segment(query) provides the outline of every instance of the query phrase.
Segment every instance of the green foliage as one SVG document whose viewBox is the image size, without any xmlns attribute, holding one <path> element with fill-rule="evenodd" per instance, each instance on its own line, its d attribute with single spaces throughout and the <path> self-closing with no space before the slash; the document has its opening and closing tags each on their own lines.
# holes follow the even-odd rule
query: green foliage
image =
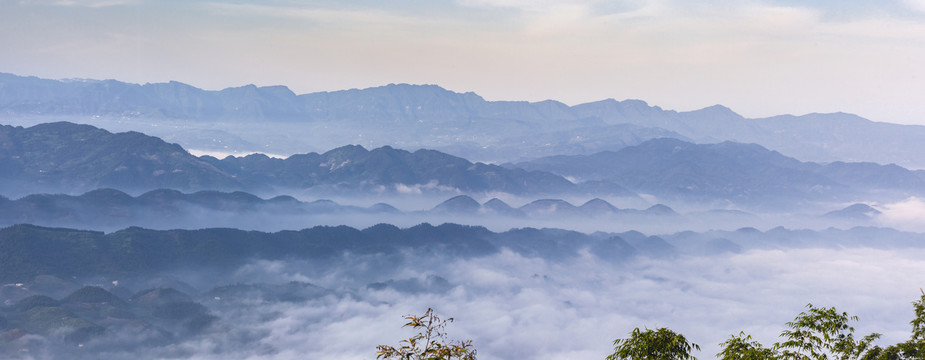
<svg viewBox="0 0 925 360">
<path fill-rule="evenodd" d="M 925 291 L 922 291 L 922 295 L 918 301 L 913 302 L 915 317 L 910 323 L 913 327 L 912 334 L 912 340 L 921 343 L 925 342 Z"/>
<path fill-rule="evenodd" d="M 912 326 L 912 332 L 911 339 L 905 342 L 889 346 L 885 348 L 875 347 L 869 350 L 862 359 L 867 360 L 919 360 L 925 358 L 925 291 L 918 301 L 913 302 L 915 317 L 910 323 Z"/>
<path fill-rule="evenodd" d="M 716 355 L 723 360 L 741 359 L 748 360 L 776 360 L 780 359 L 817 360 L 837 359 L 842 360 L 918 360 L 925 359 L 925 291 L 918 301 L 913 302 L 916 317 L 909 323 L 913 326 L 911 340 L 884 348 L 871 344 L 881 335 L 874 333 L 857 340 L 854 335 L 854 328 L 848 323 L 859 319 L 855 316 L 851 316 L 846 313 L 837 311 L 833 308 L 817 308 L 811 304 L 807 305 L 808 310 L 799 314 L 793 321 L 786 323 L 791 330 L 785 330 L 780 335 L 786 340 L 776 344 L 771 348 L 765 348 L 743 332 L 720 344 L 724 349 Z"/>
<path fill-rule="evenodd" d="M 724 346 L 721 352 L 717 354 L 718 358 L 724 360 L 772 360 L 779 359 L 779 355 L 774 349 L 768 348 L 764 348 L 759 342 L 752 340 L 751 336 L 741 331 L 738 336 L 732 336 L 727 340 L 719 345 Z"/>
<path fill-rule="evenodd" d="M 666 328 L 660 328 L 655 330 L 647 329 L 643 331 L 636 327 L 627 339 L 616 339 L 613 343 L 615 348 L 613 354 L 607 356 L 607 360 L 643 360 L 647 359 L 662 360 L 684 360 L 688 359 L 697 360 L 690 353 L 692 349 L 700 350 L 699 345 L 690 342 L 682 335 Z"/>
<path fill-rule="evenodd" d="M 854 336 L 854 328 L 849 325 L 849 321 L 858 321 L 858 316 L 850 316 L 844 312 L 839 313 L 834 307 L 826 308 L 818 308 L 808 303 L 808 310 L 799 314 L 793 321 L 786 323 L 791 330 L 786 330 L 781 333 L 781 337 L 786 338 L 784 342 L 776 344 L 776 348 L 783 349 L 781 354 L 783 359 L 802 359 L 823 360 L 834 359 L 847 360 L 860 358 L 870 346 L 873 341 L 880 337 L 880 334 L 871 334 L 864 337 L 860 340 L 856 340 Z"/>
<path fill-rule="evenodd" d="M 453 317 L 442 321 L 429 307 L 426 312 L 420 316 L 412 314 L 403 316 L 408 322 L 402 327 L 410 327 L 421 331 L 407 340 L 401 340 L 398 348 L 386 345 L 377 345 L 377 359 L 424 360 L 449 360 L 453 359 L 470 360 L 476 360 L 476 353 L 471 340 L 461 341 L 447 341 L 444 330 L 448 322 L 453 322 Z"/>
</svg>

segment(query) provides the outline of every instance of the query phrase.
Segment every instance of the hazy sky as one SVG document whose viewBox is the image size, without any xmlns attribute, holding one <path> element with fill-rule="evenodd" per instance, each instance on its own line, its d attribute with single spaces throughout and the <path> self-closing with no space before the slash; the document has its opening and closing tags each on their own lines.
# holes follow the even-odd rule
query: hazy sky
<svg viewBox="0 0 925 360">
<path fill-rule="evenodd" d="M 776 0 L 733 1 L 631 0 L 623 1 L 475 0 L 313 1 L 283 0 L 2 0 L 0 6 L 0 71 L 49 78 L 109 78 L 139 83 L 175 80 L 212 90 L 247 84 L 288 86 L 297 93 L 377 86 L 392 83 L 437 84 L 454 91 L 474 91 L 489 100 L 559 100 L 571 105 L 608 98 L 644 100 L 667 109 L 691 110 L 720 103 L 748 117 L 840 111 L 855 113 L 876 121 L 925 124 L 925 108 L 921 104 L 925 89 L 925 0 L 850 0 L 814 1 Z"/>
</svg>

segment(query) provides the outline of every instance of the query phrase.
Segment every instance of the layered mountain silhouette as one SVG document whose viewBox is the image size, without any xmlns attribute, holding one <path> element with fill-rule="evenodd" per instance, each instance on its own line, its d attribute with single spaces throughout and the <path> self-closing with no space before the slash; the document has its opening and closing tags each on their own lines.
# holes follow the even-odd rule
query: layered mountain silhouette
<svg viewBox="0 0 925 360">
<path fill-rule="evenodd" d="M 309 259 L 320 265 L 343 253 L 398 257 L 406 250 L 421 251 L 439 251 L 446 256 L 477 257 L 498 253 L 499 247 L 515 238 L 528 242 L 533 240 L 520 235 L 525 229 L 509 232 L 495 233 L 484 228 L 451 224 L 435 226 L 426 223 L 405 229 L 383 224 L 361 230 L 344 226 L 333 227 L 319 226 L 298 231 L 285 231 L 270 233 L 229 229 L 214 229 L 157 231 L 133 227 L 110 233 L 95 232 L 21 225 L 0 229 L 0 282 L 26 282 L 38 275 L 52 275 L 63 278 L 97 275 L 127 276 L 152 273 L 179 268 L 195 269 L 199 268 L 230 269 L 256 259 Z M 569 232 L 570 238 L 559 236 L 561 230 L 528 230 L 540 236 L 536 241 L 563 242 L 559 247 L 568 251 L 553 254 L 530 249 L 534 256 L 576 256 L 579 249 L 597 242 L 595 238 L 576 232 Z"/>
<path fill-rule="evenodd" d="M 135 132 L 114 134 L 92 126 L 60 122 L 27 127 L 0 126 L 0 167 L 4 170 L 0 178 L 5 189 L 31 189 L 35 192 L 42 191 L 84 191 L 101 187 L 113 187 L 128 190 L 159 188 L 200 188 L 229 189 L 240 187 L 239 182 L 208 163 L 191 155 L 178 145 L 167 143 L 160 139 Z"/>
<path fill-rule="evenodd" d="M 220 190 L 277 191 L 274 189 L 331 191 L 418 192 L 504 192 L 516 194 L 537 193 L 565 193 L 579 190 L 574 184 L 559 176 L 548 173 L 504 168 L 499 166 L 472 162 L 437 151 L 419 150 L 413 153 L 388 147 L 369 150 L 359 146 L 345 146 L 320 154 L 314 153 L 294 155 L 286 159 L 276 159 L 261 155 L 220 159 L 206 156 L 197 158 L 175 144 L 169 144 L 157 138 L 134 132 L 114 134 L 92 126 L 58 122 L 28 127 L 0 126 L 0 166 L 5 170 L 0 177 L 0 186 L 7 194 L 18 195 L 40 192 L 79 193 L 100 188 L 112 188 L 134 192 L 165 188 L 189 191 L 204 190 Z M 626 191 L 615 186 L 617 192 Z"/>
<path fill-rule="evenodd" d="M 824 200 L 855 201 L 870 197 L 886 199 L 904 198 L 925 193 L 925 176 L 895 165 L 837 162 L 826 164 L 803 162 L 757 145 L 726 142 L 715 144 L 696 144 L 668 138 L 652 140 L 614 152 L 604 152 L 588 155 L 550 157 L 503 166 L 473 162 L 434 150 L 405 151 L 387 146 L 370 150 L 354 145 L 340 147 L 323 153 L 298 154 L 282 159 L 259 154 L 221 159 L 209 156 L 195 157 L 179 146 L 137 132 L 113 133 L 87 125 L 58 122 L 28 127 L 0 126 L 0 165 L 5 171 L 0 177 L 0 188 L 13 197 L 34 193 L 55 193 L 78 194 L 102 188 L 139 193 L 160 189 L 187 191 L 215 190 L 227 192 L 244 191 L 268 195 L 309 191 L 319 194 L 473 194 L 506 193 L 536 198 L 560 194 L 631 197 L 644 193 L 672 199 L 703 201 L 721 200 L 750 205 L 786 206 L 797 201 Z M 533 204 L 525 212 L 540 213 L 554 207 L 561 214 L 576 206 L 550 201 Z"/>
<path fill-rule="evenodd" d="M 285 223 L 283 218 L 307 218 L 317 215 L 336 215 L 340 216 L 377 214 L 382 215 L 400 213 L 397 209 L 387 204 L 380 203 L 370 207 L 345 206 L 329 200 L 303 202 L 289 196 L 277 196 L 266 200 L 245 192 L 200 191 L 193 193 L 183 193 L 177 190 L 163 189 L 154 190 L 135 196 L 113 189 L 97 189 L 78 196 L 59 194 L 33 194 L 14 200 L 0 197 L 0 224 L 5 225 L 25 223 L 61 227 L 74 227 L 100 229 L 115 229 L 141 225 L 158 228 L 188 228 L 228 226 L 238 226 L 273 219 L 278 223 Z"/>
<path fill-rule="evenodd" d="M 178 82 L 139 85 L 112 80 L 70 80 L 60 81 L 18 76 L 0 73 L 0 108 L 9 113 L 32 115 L 92 115 L 130 117 L 150 117 L 210 120 L 219 119 L 232 119 L 251 120 L 261 116 L 281 120 L 295 118 L 304 112 L 304 107 L 297 104 L 297 97 L 286 87 L 258 87 L 251 85 L 217 91 L 208 91 Z"/>
<path fill-rule="evenodd" d="M 73 291 L 66 297 L 56 300 L 40 290 L 32 290 L 35 281 L 29 281 L 26 291 L 32 295 L 20 298 L 4 299 L 8 302 L 16 301 L 7 314 L 13 321 L 16 331 L 28 334 L 63 337 L 64 343 L 78 348 L 89 341 L 130 334 L 138 338 L 141 343 L 162 344 L 172 342 L 176 336 L 192 336 L 208 328 L 218 317 L 211 314 L 209 310 L 190 296 L 172 288 L 155 288 L 143 290 L 132 295 L 130 290 L 116 286 L 105 289 L 99 286 L 85 286 Z M 68 283 L 63 279 L 51 276 L 61 283 Z"/>
<path fill-rule="evenodd" d="M 632 209 L 619 209 L 603 199 L 597 198 L 589 200 L 580 206 L 576 206 L 569 202 L 561 199 L 541 199 L 533 201 L 517 208 L 512 207 L 499 198 L 493 198 L 481 204 L 474 199 L 466 195 L 459 195 L 443 202 L 434 207 L 430 212 L 448 214 L 501 216 L 518 217 L 545 218 L 561 218 L 594 217 L 616 215 L 667 216 L 680 215 L 669 207 L 662 204 L 654 205 L 644 210 Z"/>
<path fill-rule="evenodd" d="M 112 80 L 49 80 L 0 73 L 0 122 L 23 126 L 0 125 L 0 336 L 0 357 L 46 356 L 75 357 L 190 357 L 201 350 L 252 357 L 286 355 L 277 348 L 278 326 L 304 330 L 305 321 L 325 332 L 325 307 L 362 311 L 396 305 L 389 301 L 419 295 L 430 298 L 501 294 L 535 284 L 546 290 L 578 284 L 577 291 L 553 293 L 555 301 L 579 311 L 587 300 L 580 283 L 616 283 L 629 290 L 660 283 L 686 291 L 694 284 L 654 268 L 683 256 L 709 257 L 752 250 L 801 248 L 922 249 L 925 235 L 878 227 L 905 210 L 892 208 L 889 201 L 925 195 L 925 169 L 925 157 L 925 127 L 878 123 L 843 113 L 748 119 L 721 105 L 683 112 L 662 109 L 639 100 L 605 100 L 571 106 L 558 102 L 489 101 L 472 92 L 458 93 L 433 85 L 392 84 L 380 87 L 298 95 L 284 86 L 244 86 L 212 92 L 177 82 L 138 85 Z M 373 196 L 430 206 L 447 198 L 430 210 L 404 212 L 386 203 L 351 207 L 317 197 L 369 204 Z M 779 219 L 810 229 L 769 228 Z M 425 224 L 423 219 L 487 225 Z M 467 289 L 460 277 L 481 276 Z M 577 278 L 561 271 L 592 271 Z M 645 271 L 625 277 L 619 273 L 637 268 Z M 721 258 L 696 259 L 695 267 Z M 506 270 L 526 266 L 524 275 Z"/>
<path fill-rule="evenodd" d="M 757 203 L 772 203 L 783 200 L 806 199 L 830 199 L 859 196 L 874 193 L 882 195 L 891 193 L 900 197 L 924 193 L 925 179 L 920 174 L 895 165 L 838 162 L 826 164 L 799 161 L 758 145 L 727 142 L 716 144 L 694 144 L 674 139 L 655 139 L 614 152 L 602 152 L 585 156 L 556 156 L 508 165 L 513 168 L 548 171 L 579 180 L 615 182 L 635 192 L 698 199 L 727 199 L 738 202 Z"/>
<path fill-rule="evenodd" d="M 621 260 L 634 256 L 669 257 L 687 253 L 711 255 L 751 248 L 773 248 L 851 246 L 876 246 L 880 248 L 922 247 L 923 235 L 884 228 L 861 227 L 845 230 L 831 228 L 823 231 L 791 230 L 780 227 L 765 231 L 748 228 L 732 231 L 683 232 L 652 237 L 635 231 L 619 233 L 583 233 L 559 229 L 518 228 L 495 233 L 482 227 L 447 223 L 437 226 L 422 224 L 402 229 L 385 223 L 362 229 L 343 226 L 318 226 L 297 231 L 263 232 L 216 228 L 193 230 L 151 230 L 135 227 L 108 233 L 27 225 L 18 225 L 0 229 L 0 283 L 33 283 L 28 288 L 39 290 L 49 279 L 65 288 L 69 285 L 61 280 L 94 276 L 123 277 L 142 275 L 150 277 L 159 272 L 176 269 L 227 270 L 258 259 L 310 260 L 322 267 L 342 254 L 348 253 L 393 260 L 436 252 L 446 257 L 473 258 L 495 254 L 506 248 L 526 256 L 554 260 L 580 257 L 585 249 L 603 259 Z M 41 306 L 86 302 L 124 305 L 111 294 L 94 289 L 74 292 L 58 302 L 53 299 L 41 299 Z M 186 297 L 172 290 L 158 293 L 141 292 L 132 297 L 133 302 L 156 306 L 169 302 L 187 302 Z M 324 291 L 315 287 L 297 286 L 306 294 L 317 294 Z M 282 290 L 250 289 L 256 291 L 278 292 Z M 13 292 L 3 296 L 22 297 Z M 217 292 L 209 296 L 225 296 Z"/>
<path fill-rule="evenodd" d="M 412 152 L 386 147 L 370 150 L 355 145 L 342 147 L 320 154 L 313 153 L 294 155 L 285 159 L 277 159 L 258 154 L 241 157 L 228 157 L 220 160 L 209 156 L 202 159 L 243 182 L 256 187 L 264 185 L 295 189 L 318 188 L 356 189 L 370 191 L 394 190 L 396 183 L 412 187 L 401 190 L 415 192 L 442 191 L 460 191 L 468 193 L 477 193 L 497 191 L 515 194 L 565 193 L 579 190 L 576 186 L 562 177 L 545 172 L 510 169 L 494 165 L 470 162 L 464 159 L 433 150 L 419 150 Z M 616 187 L 615 191 L 624 191 Z"/>
<path fill-rule="evenodd" d="M 196 229 L 204 227 L 229 227 L 267 231 L 292 228 L 311 223 L 360 219 L 359 223 L 372 223 L 376 221 L 419 221 L 424 218 L 440 221 L 478 220 L 505 221 L 511 226 L 541 222 L 558 226 L 571 221 L 611 221 L 641 224 L 647 222 L 671 221 L 676 224 L 703 221 L 717 221 L 721 224 L 737 223 L 744 224 L 760 222 L 761 217 L 739 210 L 717 209 L 680 214 L 670 207 L 660 204 L 638 208 L 619 208 L 600 198 L 591 199 L 577 205 L 561 199 L 538 199 L 515 208 L 496 197 L 481 203 L 467 195 L 454 196 L 425 211 L 403 211 L 382 202 L 367 207 L 342 205 L 330 200 L 301 201 L 289 196 L 281 196 L 265 199 L 241 191 L 233 192 L 203 191 L 188 193 L 167 189 L 154 190 L 135 196 L 113 189 L 98 189 L 77 196 L 60 194 L 34 194 L 13 200 L 0 196 L 0 226 L 28 223 L 41 226 L 89 229 L 108 231 L 134 226 L 156 229 Z M 881 212 L 867 205 L 856 204 L 841 210 L 831 211 L 819 216 L 820 221 L 834 222 L 845 221 L 852 226 L 874 223 Z"/>
<path fill-rule="evenodd" d="M 158 136 L 184 142 L 185 146 L 215 147 L 219 151 L 230 145 L 241 151 L 303 153 L 306 140 L 332 148 L 335 144 L 356 143 L 371 147 L 388 145 L 406 148 L 432 148 L 471 158 L 512 161 L 537 156 L 564 154 L 589 154 L 606 150 L 617 150 L 655 138 L 670 137 L 697 143 L 737 142 L 758 144 L 805 161 L 828 162 L 836 161 L 892 163 L 915 168 L 925 168 L 925 161 L 919 156 L 925 149 L 920 140 L 925 136 L 925 126 L 899 125 L 875 122 L 845 113 L 776 116 L 750 120 L 721 105 L 685 112 L 666 110 L 639 100 L 605 100 L 571 106 L 558 102 L 488 101 L 472 92 L 458 93 L 433 85 L 392 84 L 379 87 L 297 95 L 284 86 L 258 87 L 251 85 L 211 92 L 176 82 L 138 85 L 111 80 L 51 80 L 0 73 L 0 116 L 9 118 L 78 117 L 83 122 L 115 118 L 124 127 L 125 120 L 174 121 L 181 125 L 175 132 L 161 126 Z M 205 125 L 220 122 L 223 127 L 220 131 Z"/>
<path fill-rule="evenodd" d="M 641 258 L 648 267 L 652 258 L 670 260 L 681 257 L 703 257 L 699 263 L 722 259 L 722 255 L 754 249 L 838 248 L 921 250 L 925 235 L 880 228 L 793 230 L 780 227 L 764 231 L 748 228 L 731 231 L 683 232 L 653 236 L 635 231 L 587 234 L 561 229 L 519 228 L 497 233 L 481 227 L 450 224 L 435 226 L 426 223 L 404 229 L 384 223 L 366 228 L 316 226 L 296 231 L 263 232 L 216 228 L 158 231 L 134 227 L 109 233 L 22 225 L 0 228 L 0 305 L 1 354 L 14 358 L 25 349 L 48 347 L 29 338 L 46 337 L 60 343 L 73 353 L 109 356 L 115 348 L 128 356 L 152 353 L 137 350 L 171 350 L 180 342 L 214 333 L 227 337 L 230 322 L 248 326 L 278 320 L 291 321 L 278 312 L 281 307 L 316 309 L 325 302 L 344 300 L 355 302 L 365 296 L 441 294 L 456 290 L 458 280 L 427 273 L 411 278 L 401 263 L 428 261 L 443 264 L 462 259 L 489 261 L 495 256 L 509 258 L 511 252 L 532 262 L 548 262 L 560 269 L 593 260 L 597 268 L 615 263 L 619 269 Z M 351 272 L 367 271 L 376 275 L 342 286 L 320 285 L 275 275 L 254 281 L 230 281 L 260 265 L 282 267 L 284 263 L 298 263 L 301 271 L 349 268 Z M 538 273 L 521 281 L 544 281 L 551 286 L 564 277 L 551 271 Z M 178 271 L 195 272 L 196 287 L 170 275 Z M 685 283 L 656 273 L 643 279 L 655 282 Z M 269 307 L 269 316 L 241 317 L 238 312 L 251 313 Z"/>
</svg>

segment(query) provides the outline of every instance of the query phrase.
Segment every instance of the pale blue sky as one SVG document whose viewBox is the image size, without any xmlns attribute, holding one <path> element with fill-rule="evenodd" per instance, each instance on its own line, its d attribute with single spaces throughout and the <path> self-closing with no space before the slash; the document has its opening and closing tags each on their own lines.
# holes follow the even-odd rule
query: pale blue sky
<svg viewBox="0 0 925 360">
<path fill-rule="evenodd" d="M 297 93 L 367 87 L 395 83 L 437 84 L 454 91 L 473 91 L 490 100 L 560 100 L 570 105 L 607 98 L 639 98 L 668 109 L 690 110 L 722 103 L 748 117 L 842 111 L 855 113 L 877 121 L 925 124 L 925 64 L 925 0 L 861 1 L 807 1 L 785 0 L 725 1 L 639 0 L 615 1 L 582 0 L 560 1 L 545 0 L 249 1 L 129 0 L 0 0 L 0 71 L 49 78 L 109 78 L 139 83 L 175 80 L 211 90 L 247 84 L 288 86 Z"/>
</svg>

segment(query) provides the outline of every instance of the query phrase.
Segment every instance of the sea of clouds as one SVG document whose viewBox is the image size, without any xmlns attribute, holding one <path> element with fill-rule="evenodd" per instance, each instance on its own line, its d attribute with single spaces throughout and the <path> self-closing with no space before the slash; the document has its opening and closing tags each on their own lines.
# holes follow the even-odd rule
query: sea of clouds
<svg viewBox="0 0 925 360">
<path fill-rule="evenodd" d="M 639 258 L 625 262 L 609 262 L 588 254 L 564 261 L 525 257 L 506 250 L 491 256 L 466 260 L 424 256 L 392 267 L 381 259 L 343 257 L 338 266 L 317 266 L 303 262 L 262 261 L 249 264 L 223 279 L 229 283 L 265 283 L 308 282 L 333 290 L 330 294 L 303 302 L 267 301 L 257 298 L 231 304 L 202 300 L 220 320 L 202 334 L 179 339 L 170 345 L 145 347 L 144 358 L 239 359 L 372 359 L 379 344 L 396 345 L 416 332 L 403 327 L 405 314 L 420 314 L 432 307 L 440 317 L 456 319 L 446 329 L 449 339 L 472 339 L 480 359 L 602 359 L 612 351 L 612 340 L 623 337 L 636 327 L 671 327 L 702 347 L 698 358 L 713 358 L 723 340 L 743 330 L 767 346 L 778 340 L 778 333 L 808 304 L 832 306 L 861 318 L 855 325 L 860 336 L 875 331 L 883 334 L 880 344 L 888 345 L 908 339 L 913 301 L 918 299 L 924 281 L 925 249 L 882 250 L 871 248 L 839 249 L 749 250 L 741 253 L 710 256 L 683 255 L 672 259 Z M 123 348 L 90 343 L 86 346 L 85 358 L 137 358 L 138 348 Z M 414 291 L 366 288 L 366 283 L 391 280 L 414 280 L 425 285 Z M 427 277 L 435 275 L 448 280 L 449 286 L 427 288 Z M 206 281 L 191 274 L 172 274 L 193 283 Z M 71 357 L 82 353 L 67 349 Z"/>
</svg>

